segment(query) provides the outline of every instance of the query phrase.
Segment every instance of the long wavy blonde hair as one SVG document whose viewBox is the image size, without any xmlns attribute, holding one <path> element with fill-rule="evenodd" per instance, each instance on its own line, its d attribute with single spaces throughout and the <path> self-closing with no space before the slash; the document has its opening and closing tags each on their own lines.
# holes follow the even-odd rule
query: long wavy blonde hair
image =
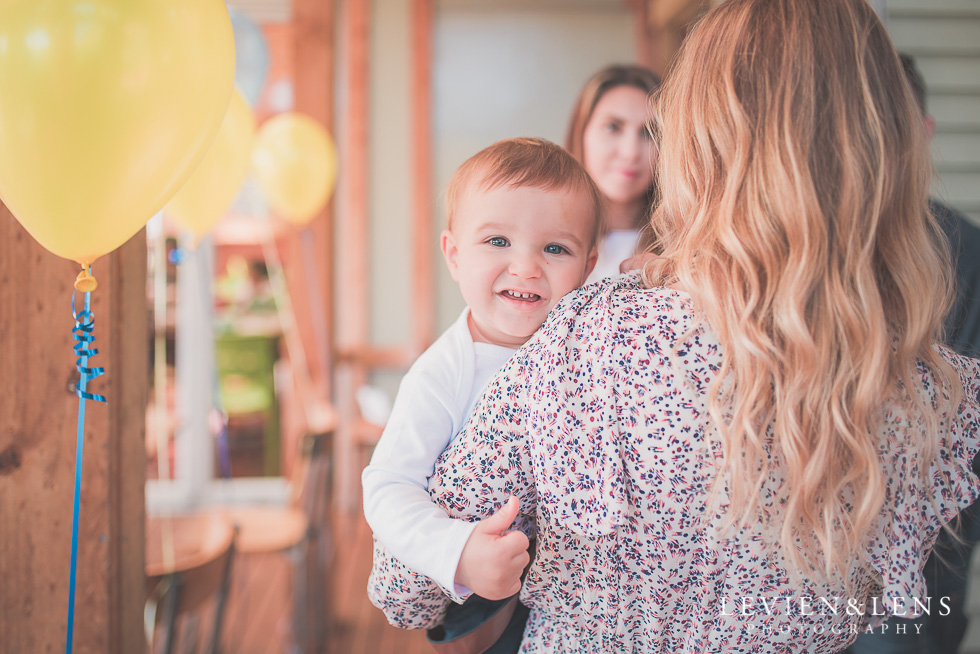
<svg viewBox="0 0 980 654">
<path fill-rule="evenodd" d="M 917 361 L 955 398 L 959 380 L 933 347 L 952 294 L 946 241 L 926 207 L 931 168 L 921 114 L 908 87 L 899 59 L 880 20 L 864 0 L 728 0 L 707 14 L 689 36 L 656 104 L 661 151 L 658 180 L 663 196 L 651 223 L 664 257 L 645 269 L 649 285 L 676 284 L 688 291 L 699 313 L 720 340 L 725 360 L 709 404 L 711 419 L 720 433 L 732 521 L 755 520 L 760 514 L 759 495 L 774 465 L 779 466 L 786 486 L 775 491 L 781 505 L 779 542 L 790 568 L 807 573 L 844 573 L 863 556 L 864 541 L 884 502 L 885 488 L 877 441 L 885 401 L 898 399 L 924 427 L 919 445 L 927 463 L 936 457 L 941 409 L 914 389 L 923 388 L 915 373 Z"/>
</svg>

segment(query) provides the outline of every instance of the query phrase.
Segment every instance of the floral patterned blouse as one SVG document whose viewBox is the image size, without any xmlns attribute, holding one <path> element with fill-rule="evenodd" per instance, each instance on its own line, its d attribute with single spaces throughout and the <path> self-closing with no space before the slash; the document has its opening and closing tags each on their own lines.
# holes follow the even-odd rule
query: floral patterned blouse
<svg viewBox="0 0 980 654">
<path fill-rule="evenodd" d="M 892 613 L 911 617 L 942 609 L 941 598 L 927 598 L 921 569 L 941 526 L 980 494 L 980 484 L 970 469 L 978 444 L 980 369 L 978 362 L 941 350 L 962 378 L 965 399 L 954 416 L 944 417 L 949 432 L 930 471 L 933 497 L 923 487 L 912 422 L 899 406 L 888 407 L 878 439 L 887 485 L 885 504 L 867 549 L 867 562 L 851 570 L 849 591 L 842 582 L 817 582 L 790 576 L 778 549 L 765 544 L 778 540 L 778 525 L 723 529 L 723 509 L 709 515 L 705 507 L 715 474 L 718 447 L 707 424 L 706 396 L 721 362 L 718 341 L 702 326 L 687 334 L 695 319 L 688 294 L 667 288 L 644 288 L 636 274 L 587 286 L 565 297 L 542 328 L 492 380 L 463 433 L 439 458 L 429 488 L 433 500 L 453 516 L 473 521 L 492 515 L 512 493 L 520 498 L 523 515 L 515 525 L 537 539 L 536 554 L 521 592 L 522 601 L 531 608 L 521 652 L 652 652 L 677 654 L 691 652 L 836 652 Z M 452 592 L 407 569 L 377 545 L 368 594 L 396 627 L 423 628 L 439 623 Z M 763 494 L 762 506 L 778 515 L 772 495 Z M 771 472 L 768 488 L 777 488 L 782 479 L 778 469 Z M 936 393 L 924 368 L 920 377 L 926 392 Z"/>
</svg>

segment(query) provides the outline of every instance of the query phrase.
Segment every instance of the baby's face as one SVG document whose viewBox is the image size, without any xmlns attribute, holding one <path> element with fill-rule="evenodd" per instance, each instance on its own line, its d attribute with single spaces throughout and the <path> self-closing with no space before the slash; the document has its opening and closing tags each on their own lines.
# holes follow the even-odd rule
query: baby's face
<svg viewBox="0 0 980 654">
<path fill-rule="evenodd" d="M 470 330 L 475 341 L 513 347 L 519 347 L 539 328 L 553 307 L 565 294 L 581 285 L 595 264 L 596 252 L 592 242 L 594 219 L 591 202 L 585 192 L 571 189 L 546 190 L 532 187 L 512 187 L 505 185 L 492 190 L 467 189 L 458 202 L 453 229 L 442 233 L 442 248 L 450 271 L 470 309 Z"/>
</svg>

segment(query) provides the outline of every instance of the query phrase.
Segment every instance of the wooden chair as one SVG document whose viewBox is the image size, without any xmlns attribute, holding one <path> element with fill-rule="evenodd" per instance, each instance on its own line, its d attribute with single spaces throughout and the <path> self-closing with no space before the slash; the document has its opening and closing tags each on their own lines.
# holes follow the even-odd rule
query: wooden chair
<svg viewBox="0 0 980 654">
<path fill-rule="evenodd" d="M 291 500 L 287 506 L 230 506 L 224 509 L 237 530 L 236 550 L 244 555 L 286 552 L 292 554 L 292 629 L 294 642 L 304 654 L 312 654 L 325 651 L 330 612 L 328 589 L 328 566 L 333 556 L 329 495 L 331 471 L 332 432 L 305 435 L 299 445 L 298 459 L 293 469 Z"/>
<path fill-rule="evenodd" d="M 150 652 L 173 653 L 179 617 L 190 616 L 199 617 L 202 609 L 208 600 L 214 599 L 213 622 L 204 651 L 208 654 L 217 653 L 235 546 L 235 530 L 230 520 L 222 512 L 208 512 L 191 515 L 150 517 L 147 522 L 147 551 L 146 578 L 147 600 L 144 611 L 144 623 Z M 183 639 L 190 648 L 196 649 L 196 637 Z M 160 643 L 154 648 L 158 626 L 162 626 Z"/>
</svg>

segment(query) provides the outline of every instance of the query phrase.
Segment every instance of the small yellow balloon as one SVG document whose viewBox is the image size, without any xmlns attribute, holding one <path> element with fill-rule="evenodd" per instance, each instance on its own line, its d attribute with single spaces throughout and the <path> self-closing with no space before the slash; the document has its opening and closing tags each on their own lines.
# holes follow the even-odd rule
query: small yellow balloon
<svg viewBox="0 0 980 654">
<path fill-rule="evenodd" d="M 223 0 L 33 0 L 0 2 L 0 196 L 17 219 L 40 244 L 57 255 L 86 265 L 128 240 L 171 198 L 205 153 L 223 118 L 233 89 L 235 62 L 233 31 Z"/>
<path fill-rule="evenodd" d="M 251 157 L 252 171 L 270 206 L 277 215 L 297 225 L 305 225 L 324 207 L 334 187 L 337 173 L 336 149 L 330 136 L 317 121 L 306 115 L 291 112 L 278 115 L 268 120 L 259 128 Z"/>
<path fill-rule="evenodd" d="M 198 240 L 209 232 L 227 210 L 241 186 L 248 171 L 255 129 L 255 120 L 251 110 L 242 95 L 236 90 L 233 95 L 220 127 L 206 154 L 174 197 L 167 203 L 165 210 L 180 225 L 194 234 Z"/>
</svg>

